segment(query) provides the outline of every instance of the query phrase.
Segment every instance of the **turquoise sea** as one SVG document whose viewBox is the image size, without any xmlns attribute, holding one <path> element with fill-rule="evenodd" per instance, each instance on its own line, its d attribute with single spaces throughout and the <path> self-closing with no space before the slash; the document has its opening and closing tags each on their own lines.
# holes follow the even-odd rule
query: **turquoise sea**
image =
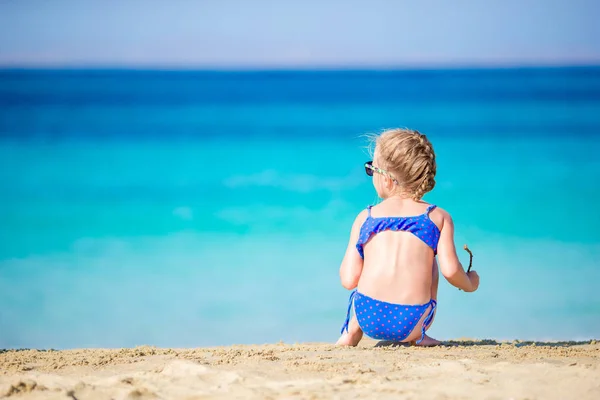
<svg viewBox="0 0 600 400">
<path fill-rule="evenodd" d="M 404 125 L 427 133 L 438 155 L 437 187 L 424 198 L 450 212 L 455 220 L 458 254 L 466 265 L 469 257 L 460 247 L 466 242 L 474 253 L 474 267 L 482 278 L 477 293 L 462 293 L 441 278 L 438 313 L 430 334 L 438 339 L 475 338 L 537 340 L 585 340 L 600 337 L 600 67 L 581 68 L 382 71 L 235 71 L 223 72 L 103 70 L 0 70 L 0 348 L 64 348 L 150 345 L 176 347 L 276 342 L 336 341 L 344 321 L 349 292 L 340 286 L 338 271 L 355 215 L 378 199 L 362 166 L 369 158 L 364 134 Z"/>
</svg>

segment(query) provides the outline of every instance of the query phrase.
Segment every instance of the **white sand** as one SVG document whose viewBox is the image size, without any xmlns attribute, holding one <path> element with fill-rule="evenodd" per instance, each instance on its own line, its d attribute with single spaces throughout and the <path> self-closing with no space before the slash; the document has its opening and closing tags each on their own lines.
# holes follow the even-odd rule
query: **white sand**
<svg viewBox="0 0 600 400">
<path fill-rule="evenodd" d="M 0 354 L 0 398 L 31 399 L 210 399 L 216 398 L 301 399 L 396 398 L 413 399 L 600 399 L 600 344 L 557 345 L 553 344 L 524 345 L 512 343 L 494 344 L 464 342 L 465 345 L 430 348 L 375 346 L 377 342 L 364 340 L 357 348 L 339 348 L 329 344 L 283 344 L 186 349 L 161 349 L 149 347 L 110 350 L 88 349 L 57 351 L 8 351 Z"/>
</svg>

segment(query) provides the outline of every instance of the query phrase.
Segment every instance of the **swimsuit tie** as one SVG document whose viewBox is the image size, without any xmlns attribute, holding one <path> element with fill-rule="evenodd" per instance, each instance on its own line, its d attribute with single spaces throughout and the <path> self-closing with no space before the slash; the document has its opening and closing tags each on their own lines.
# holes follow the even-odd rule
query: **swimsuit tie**
<svg viewBox="0 0 600 400">
<path fill-rule="evenodd" d="M 431 299 L 430 304 L 432 304 L 432 307 L 428 315 L 424 321 L 423 320 L 422 330 L 422 334 L 421 339 L 415 342 L 418 344 L 422 342 L 424 338 L 426 329 L 432 321 L 437 304 L 436 300 Z"/>
<path fill-rule="evenodd" d="M 354 297 L 357 291 L 356 288 L 350 295 L 346 319 L 344 324 L 341 330 L 341 333 L 342 335 L 345 329 L 347 333 L 348 331 L 348 327 L 350 318 L 350 314 Z"/>
</svg>

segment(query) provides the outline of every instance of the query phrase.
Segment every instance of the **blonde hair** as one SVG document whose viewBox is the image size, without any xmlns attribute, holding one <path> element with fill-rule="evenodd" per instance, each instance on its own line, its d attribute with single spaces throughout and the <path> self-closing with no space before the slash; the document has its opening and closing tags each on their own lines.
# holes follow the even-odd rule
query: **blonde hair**
<svg viewBox="0 0 600 400">
<path fill-rule="evenodd" d="M 379 135 L 372 137 L 372 142 L 375 146 L 375 153 L 379 167 L 386 170 L 394 176 L 400 183 L 401 188 L 404 193 L 409 195 L 415 200 L 420 200 L 424 195 L 435 187 L 436 164 L 435 153 L 432 145 L 426 136 L 415 130 L 398 128 L 387 130 Z"/>
</svg>

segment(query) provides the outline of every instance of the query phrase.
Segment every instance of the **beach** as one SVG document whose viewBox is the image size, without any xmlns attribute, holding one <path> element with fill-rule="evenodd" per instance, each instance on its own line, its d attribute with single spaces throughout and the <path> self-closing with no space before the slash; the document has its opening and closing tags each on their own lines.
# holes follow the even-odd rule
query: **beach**
<svg viewBox="0 0 600 400">
<path fill-rule="evenodd" d="M 29 1 L 0 1 L 0 400 L 291 399 L 387 399 L 600 400 L 600 41 L 600 1 L 404 2 L 275 2 Z M 338 346 L 340 335 L 357 317 L 365 336 L 356 347 Z M 378 303 L 405 305 L 399 316 L 376 317 Z M 376 299 L 369 316 L 353 303 L 358 291 Z M 418 140 L 376 138 L 392 129 L 418 132 Z M 412 339 L 422 329 L 432 341 L 382 342 L 369 337 Z M 433 303 L 427 318 L 418 311 Z"/>
<path fill-rule="evenodd" d="M 170 349 L 145 346 L 117 349 L 78 349 L 54 351 L 11 350 L 0 353 L 0 398 L 37 399 L 197 399 L 229 398 L 294 399 L 400 398 L 413 399 L 597 399 L 600 395 L 600 343 L 594 340 L 586 342 L 506 342 L 461 340 L 444 342 L 443 346 L 432 348 L 398 346 L 366 339 L 355 348 L 339 347 L 327 343 L 244 345 L 181 349 Z"/>
</svg>

